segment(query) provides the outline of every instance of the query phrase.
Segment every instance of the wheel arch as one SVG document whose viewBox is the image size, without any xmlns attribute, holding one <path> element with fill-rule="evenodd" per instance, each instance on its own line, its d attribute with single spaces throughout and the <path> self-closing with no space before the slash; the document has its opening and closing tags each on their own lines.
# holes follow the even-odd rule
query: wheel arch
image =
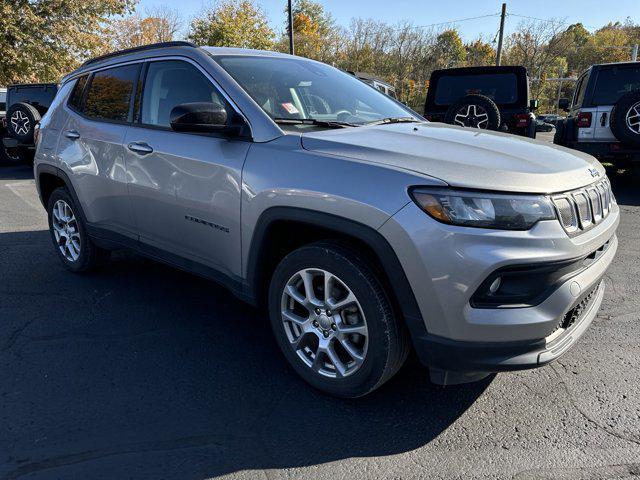
<svg viewBox="0 0 640 480">
<path fill-rule="evenodd" d="M 86 220 L 83 209 L 76 192 L 70 179 L 66 173 L 59 168 L 49 164 L 37 164 L 35 175 L 37 189 L 41 202 L 46 209 L 48 205 L 48 201 L 54 190 L 60 187 L 65 187 L 68 191 L 75 203 L 80 215 Z"/>
<path fill-rule="evenodd" d="M 381 233 L 373 228 L 355 221 L 327 213 L 295 207 L 271 207 L 262 213 L 256 224 L 249 249 L 246 268 L 247 287 L 254 304 L 261 306 L 265 306 L 270 277 L 276 266 L 287 253 L 303 245 L 321 240 L 337 240 L 350 243 L 366 256 L 372 260 L 381 277 L 384 287 L 390 291 L 391 300 L 414 337 L 427 332 L 416 300 L 406 275 L 393 249 Z M 293 227 L 298 229 L 295 234 L 290 233 Z"/>
</svg>

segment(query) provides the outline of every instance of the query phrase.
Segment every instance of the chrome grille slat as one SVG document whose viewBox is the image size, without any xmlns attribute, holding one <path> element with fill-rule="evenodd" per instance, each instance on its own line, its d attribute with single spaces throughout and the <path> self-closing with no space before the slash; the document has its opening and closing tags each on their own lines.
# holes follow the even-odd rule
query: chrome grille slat
<svg viewBox="0 0 640 480">
<path fill-rule="evenodd" d="M 611 205 L 614 200 L 609 181 L 606 178 L 598 183 L 572 191 L 556 195 L 552 195 L 552 200 L 557 212 L 560 222 L 567 233 L 571 236 L 576 235 L 591 228 L 599 223 L 608 216 L 611 209 Z"/>
</svg>

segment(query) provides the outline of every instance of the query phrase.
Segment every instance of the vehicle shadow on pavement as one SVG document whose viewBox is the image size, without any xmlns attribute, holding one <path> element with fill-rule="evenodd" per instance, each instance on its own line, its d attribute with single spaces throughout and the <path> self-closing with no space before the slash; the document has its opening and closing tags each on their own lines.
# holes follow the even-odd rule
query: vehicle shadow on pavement
<svg viewBox="0 0 640 480">
<path fill-rule="evenodd" d="M 461 416 L 478 398 L 491 382 L 491 378 L 475 384 L 443 388 L 428 383 L 427 372 L 412 359 L 393 380 L 366 398 L 348 401 L 327 397 L 303 383 L 286 364 L 275 344 L 266 318 L 213 283 L 129 254 L 117 253 L 111 264 L 92 274 L 81 276 L 68 273 L 56 258 L 47 231 L 0 233 L 0 386 L 1 409 L 0 418 L 0 477 L 5 478 L 152 478 L 200 479 L 244 471 L 314 466 L 347 458 L 387 456 L 410 451 L 429 443 Z"/>
<path fill-rule="evenodd" d="M 621 172 L 611 169 L 607 169 L 607 174 L 611 182 L 613 193 L 619 205 L 636 206 L 640 206 L 640 193 L 638 189 L 638 182 L 640 178 L 638 175 L 634 175 L 627 171 Z"/>
</svg>

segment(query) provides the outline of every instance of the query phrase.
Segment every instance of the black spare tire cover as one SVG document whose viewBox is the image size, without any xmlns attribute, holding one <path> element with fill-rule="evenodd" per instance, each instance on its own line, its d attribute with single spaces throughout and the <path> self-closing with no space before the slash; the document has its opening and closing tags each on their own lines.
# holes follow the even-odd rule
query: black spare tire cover
<svg viewBox="0 0 640 480">
<path fill-rule="evenodd" d="M 24 143 L 28 144 L 33 143 L 35 124 L 41 120 L 39 112 L 30 104 L 19 102 L 10 106 L 7 112 L 7 128 L 9 135 Z"/>
<path fill-rule="evenodd" d="M 499 109 L 493 100 L 486 96 L 478 94 L 471 94 L 463 97 L 451 106 L 447 111 L 445 117 L 445 123 L 462 126 L 492 130 L 498 130 L 501 124 L 501 118 Z"/>
<path fill-rule="evenodd" d="M 636 90 L 625 94 L 618 101 L 611 112 L 610 127 L 613 134 L 620 142 L 632 146 L 640 146 L 640 90 Z"/>
</svg>

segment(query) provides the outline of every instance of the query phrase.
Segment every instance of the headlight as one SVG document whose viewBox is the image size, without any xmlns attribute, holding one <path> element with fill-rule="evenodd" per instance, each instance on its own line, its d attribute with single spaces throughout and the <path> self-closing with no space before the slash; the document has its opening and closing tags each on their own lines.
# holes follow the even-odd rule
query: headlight
<svg viewBox="0 0 640 480">
<path fill-rule="evenodd" d="M 500 194 L 442 189 L 416 188 L 411 191 L 411 195 L 416 204 L 434 219 L 443 223 L 462 226 L 511 230 L 528 230 L 540 220 L 551 220 L 556 218 L 555 211 L 549 199 L 543 196 L 511 194 Z"/>
</svg>

